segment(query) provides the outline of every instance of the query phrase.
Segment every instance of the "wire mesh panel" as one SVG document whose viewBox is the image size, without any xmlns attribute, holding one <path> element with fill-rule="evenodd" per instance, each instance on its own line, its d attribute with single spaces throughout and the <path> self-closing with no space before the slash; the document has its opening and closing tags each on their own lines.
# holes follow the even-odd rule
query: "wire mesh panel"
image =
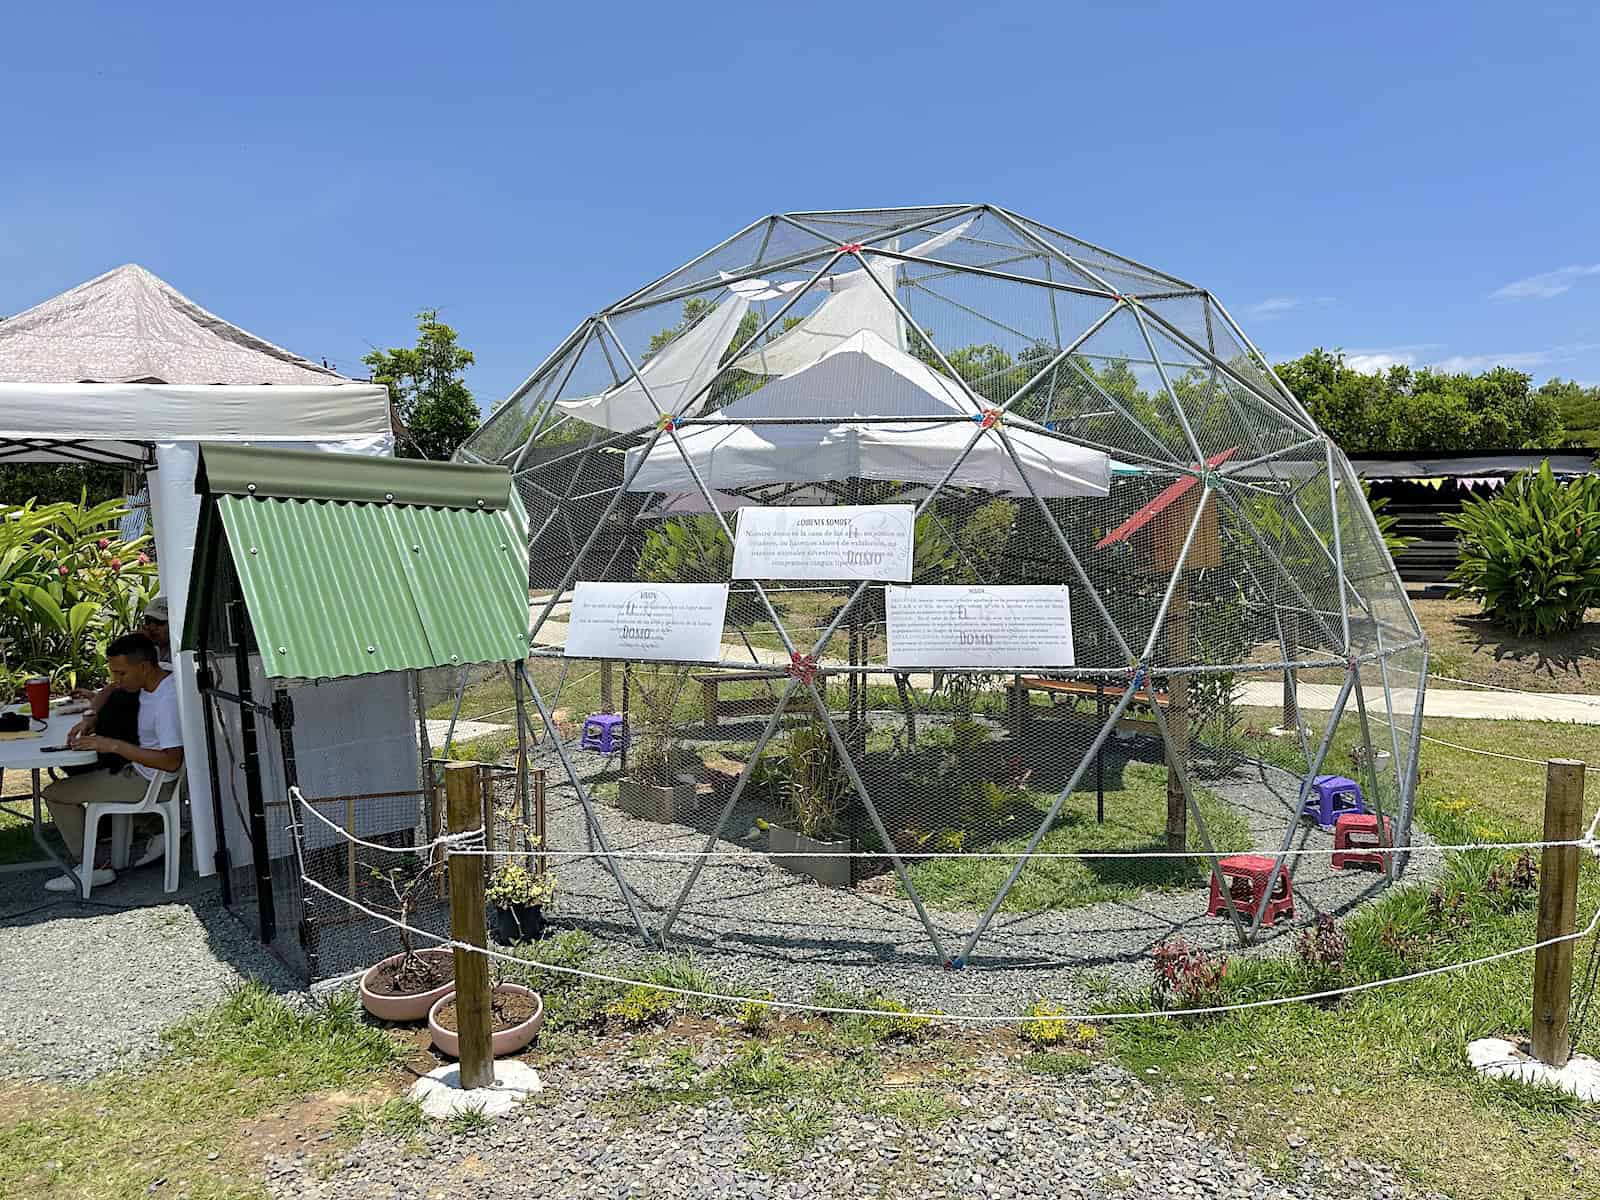
<svg viewBox="0 0 1600 1200">
<path fill-rule="evenodd" d="M 560 920 L 624 946 L 676 946 L 715 956 L 735 978 L 796 980 L 825 967 L 873 987 L 906 970 L 1119 970 L 1175 935 L 1219 943 L 1276 938 L 1293 925 L 1236 895 L 1218 860 L 1244 851 L 1262 855 L 1305 896 L 1296 920 L 1362 902 L 1374 879 L 1301 861 L 1333 840 L 1307 804 L 1323 774 L 1354 780 L 1403 837 L 1416 760 L 1404 736 L 1426 670 L 1421 637 L 1352 473 L 1209 295 L 1183 281 L 991 206 L 769 217 L 598 315 L 518 393 L 521 445 L 480 434 L 486 454 L 512 463 L 531 519 L 532 696 L 547 834 L 541 863 L 557 879 Z M 1069 656 L 1017 653 L 997 666 L 910 664 L 893 650 L 889 588 L 1064 588 L 1070 611 Z M 712 653 L 593 658 L 567 653 L 578 584 L 727 585 L 726 619 Z M 825 579 L 810 571 L 734 571 L 739 532 L 768 509 L 906 515 L 907 576 Z M 975 615 L 935 632 L 956 645 L 986 645 L 992 631 Z M 982 1006 L 982 982 L 951 976 L 950 1003 Z"/>
</svg>

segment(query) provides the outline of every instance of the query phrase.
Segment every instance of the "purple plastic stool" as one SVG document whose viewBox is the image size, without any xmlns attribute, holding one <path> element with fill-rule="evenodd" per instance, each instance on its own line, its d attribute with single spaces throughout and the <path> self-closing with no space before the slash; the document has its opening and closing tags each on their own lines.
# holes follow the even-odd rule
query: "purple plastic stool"
<svg viewBox="0 0 1600 1200">
<path fill-rule="evenodd" d="M 1364 814 L 1366 810 L 1360 787 L 1355 781 L 1346 777 L 1330 775 L 1319 775 L 1312 780 L 1312 789 L 1307 796 L 1301 817 L 1312 817 L 1325 832 L 1334 828 L 1338 816 L 1345 813 Z"/>
<path fill-rule="evenodd" d="M 608 756 L 628 742 L 628 736 L 622 716 L 614 714 L 591 714 L 584 722 L 580 744 L 581 748 L 592 750 Z"/>
</svg>

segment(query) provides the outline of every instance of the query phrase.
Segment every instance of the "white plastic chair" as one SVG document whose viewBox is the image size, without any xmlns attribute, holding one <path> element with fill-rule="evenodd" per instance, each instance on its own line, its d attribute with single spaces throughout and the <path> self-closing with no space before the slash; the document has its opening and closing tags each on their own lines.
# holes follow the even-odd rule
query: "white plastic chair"
<svg viewBox="0 0 1600 1200">
<path fill-rule="evenodd" d="M 185 774 L 181 769 L 177 772 L 159 772 L 150 780 L 144 798 L 136 804 L 116 803 L 92 803 L 86 806 L 84 844 L 80 861 L 86 865 L 81 872 L 81 896 L 88 900 L 92 887 L 93 867 L 100 819 L 105 815 L 113 818 L 112 845 L 112 866 L 118 870 L 126 869 L 130 860 L 133 817 L 145 813 L 159 813 L 162 818 L 164 843 L 164 892 L 173 894 L 178 888 L 179 862 L 179 846 L 181 835 L 180 807 L 185 785 Z"/>
</svg>

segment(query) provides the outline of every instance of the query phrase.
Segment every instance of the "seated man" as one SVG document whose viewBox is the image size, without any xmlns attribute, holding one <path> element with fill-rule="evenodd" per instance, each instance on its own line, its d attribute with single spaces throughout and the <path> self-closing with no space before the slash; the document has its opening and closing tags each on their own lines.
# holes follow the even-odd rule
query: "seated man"
<svg viewBox="0 0 1600 1200">
<path fill-rule="evenodd" d="M 74 748 L 121 756 L 127 763 L 115 771 L 98 771 L 74 776 L 49 784 L 43 797 L 71 858 L 83 849 L 86 803 L 136 803 L 144 797 L 149 781 L 159 773 L 180 770 L 184 757 L 175 677 L 159 663 L 157 645 L 141 632 L 118 638 L 108 649 L 108 668 L 114 688 L 138 695 L 137 744 L 95 733 L 74 733 L 68 741 Z M 115 874 L 109 869 L 95 870 L 92 860 L 80 864 L 76 872 L 91 871 L 94 886 L 114 882 Z M 65 874 L 45 884 L 50 891 L 77 891 L 79 880 Z"/>
<path fill-rule="evenodd" d="M 115 740 L 136 741 L 138 736 L 139 693 L 122 690 L 113 682 L 94 692 L 83 689 L 74 690 L 73 696 L 89 700 L 89 709 L 68 737 L 91 733 Z M 155 644 L 160 664 L 168 668 L 171 661 L 169 615 L 166 597 L 158 592 L 148 600 L 139 630 Z M 119 755 L 101 753 L 96 764 L 63 768 L 65 774 L 74 775 L 103 770 L 119 771 L 126 763 Z"/>
</svg>

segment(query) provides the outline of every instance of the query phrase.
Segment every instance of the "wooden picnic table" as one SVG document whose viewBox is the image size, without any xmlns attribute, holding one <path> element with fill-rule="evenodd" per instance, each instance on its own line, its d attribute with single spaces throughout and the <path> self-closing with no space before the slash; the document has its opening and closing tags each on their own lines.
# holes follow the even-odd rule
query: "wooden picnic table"
<svg viewBox="0 0 1600 1200">
<path fill-rule="evenodd" d="M 1034 691 L 1043 691 L 1052 698 L 1053 705 L 1060 696 L 1071 700 L 1094 699 L 1097 723 L 1104 724 L 1122 687 L 1109 688 L 1104 678 L 1093 681 L 1017 675 L 1013 685 L 1013 726 L 1020 733 L 1025 730 L 1030 714 L 1029 695 Z M 1130 704 L 1148 708 L 1154 706 L 1166 710 L 1170 705 L 1170 693 L 1146 687 L 1135 691 Z M 1096 754 L 1096 823 L 1104 823 L 1104 741 Z M 1117 726 L 1118 731 L 1159 734 L 1159 726 L 1152 720 L 1128 717 L 1125 712 Z"/>
</svg>

